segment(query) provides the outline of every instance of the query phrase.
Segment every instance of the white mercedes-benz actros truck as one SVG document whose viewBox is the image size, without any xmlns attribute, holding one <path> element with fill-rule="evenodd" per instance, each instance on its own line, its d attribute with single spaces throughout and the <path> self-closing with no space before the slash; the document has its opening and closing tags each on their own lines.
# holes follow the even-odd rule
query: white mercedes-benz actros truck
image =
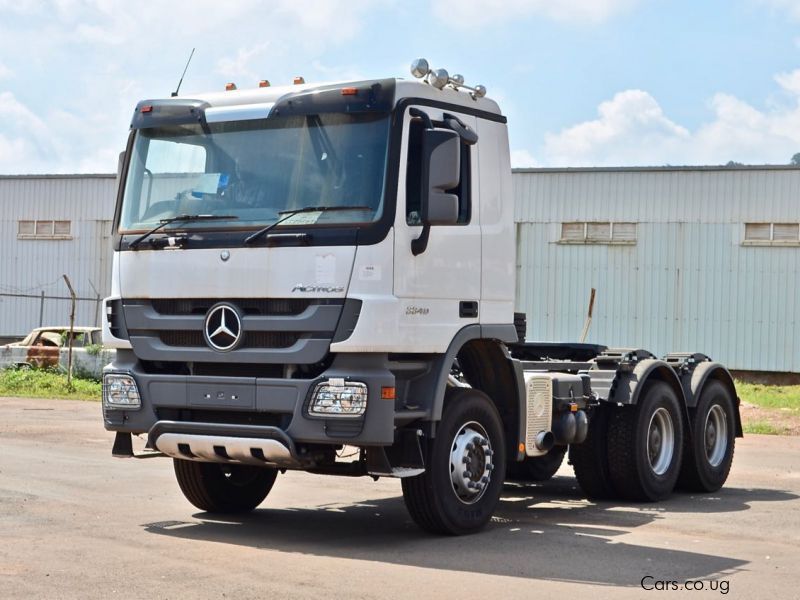
<svg viewBox="0 0 800 600">
<path fill-rule="evenodd" d="M 659 358 L 645 350 L 582 344 L 525 342 L 525 315 L 515 314 L 515 234 L 506 118 L 484 90 L 419 59 L 411 66 L 415 79 L 376 80 L 274 87 L 264 80 L 255 88 L 141 101 L 136 107 L 121 171 L 115 218 L 112 294 L 105 302 L 104 343 L 118 350 L 103 379 L 104 426 L 115 433 L 115 456 L 164 455 L 173 459 L 177 482 L 190 503 L 210 513 L 251 511 L 266 498 L 279 472 L 291 469 L 323 474 L 401 478 L 404 500 L 414 521 L 428 531 L 451 534 L 471 533 L 485 525 L 496 509 L 505 479 L 543 480 L 555 473 L 567 451 L 579 484 L 588 497 L 656 502 L 678 487 L 704 493 L 719 489 L 727 478 L 741 425 L 734 383 L 726 368 L 700 353 L 675 353 Z M 131 435 L 146 435 L 146 449 L 134 452 Z"/>
</svg>

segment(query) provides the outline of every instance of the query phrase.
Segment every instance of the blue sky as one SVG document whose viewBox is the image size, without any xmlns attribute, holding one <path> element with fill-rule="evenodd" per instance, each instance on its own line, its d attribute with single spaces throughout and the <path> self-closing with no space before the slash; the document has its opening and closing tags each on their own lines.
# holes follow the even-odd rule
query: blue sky
<svg viewBox="0 0 800 600">
<path fill-rule="evenodd" d="M 786 163 L 800 148 L 800 0 L 431 0 L 427 1 L 367 0 L 178 1 L 68 0 L 45 2 L 0 0 L 0 173 L 114 172 L 118 152 L 123 148 L 132 109 L 138 99 L 170 95 L 192 46 L 197 49 L 183 86 L 184 92 L 220 89 L 230 80 L 245 88 L 266 77 L 276 84 L 301 73 L 307 81 L 408 75 L 408 63 L 417 56 L 426 56 L 434 66 L 465 74 L 468 83 L 483 83 L 508 116 L 514 166 L 566 166 L 752 163 Z"/>
</svg>

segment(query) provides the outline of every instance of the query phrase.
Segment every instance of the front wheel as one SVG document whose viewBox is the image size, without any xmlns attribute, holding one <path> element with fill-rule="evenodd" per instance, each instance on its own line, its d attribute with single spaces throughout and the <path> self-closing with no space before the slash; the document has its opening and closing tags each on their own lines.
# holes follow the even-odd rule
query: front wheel
<svg viewBox="0 0 800 600">
<path fill-rule="evenodd" d="M 437 430 L 437 436 L 429 441 L 425 453 L 426 470 L 422 475 L 402 479 L 403 496 L 411 517 L 421 528 L 434 533 L 457 535 L 475 532 L 489 521 L 499 501 L 506 467 L 504 438 L 501 420 L 493 403 L 482 391 L 466 388 L 454 388 L 447 391 L 442 419 Z"/>
<path fill-rule="evenodd" d="M 249 512 L 258 506 L 266 497 L 274 484 L 277 474 L 277 469 L 246 465 L 208 463 L 177 459 L 173 459 L 176 478 L 183 494 L 193 505 L 202 510 L 215 513 L 234 513 Z"/>
</svg>

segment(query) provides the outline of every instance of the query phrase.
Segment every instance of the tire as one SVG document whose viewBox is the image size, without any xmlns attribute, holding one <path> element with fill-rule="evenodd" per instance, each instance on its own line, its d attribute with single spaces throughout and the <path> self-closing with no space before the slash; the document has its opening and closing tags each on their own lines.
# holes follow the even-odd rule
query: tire
<svg viewBox="0 0 800 600">
<path fill-rule="evenodd" d="M 604 500 L 615 499 L 618 495 L 611 480 L 608 457 L 608 428 L 610 416 L 617 408 L 609 406 L 602 405 L 595 408 L 590 415 L 588 433 L 583 443 L 569 446 L 569 461 L 572 466 L 579 485 L 588 498 L 594 500 Z"/>
<path fill-rule="evenodd" d="M 442 419 L 437 428 L 436 437 L 428 441 L 425 451 L 426 472 L 418 476 L 401 479 L 404 501 L 413 520 L 423 529 L 432 533 L 455 535 L 469 534 L 478 531 L 489 521 L 499 501 L 506 467 L 504 434 L 501 421 L 496 408 L 487 395 L 478 390 L 467 388 L 447 389 Z"/>
<path fill-rule="evenodd" d="M 249 512 L 258 506 L 266 497 L 274 484 L 277 474 L 275 469 L 246 465 L 228 465 L 173 459 L 175 475 L 181 490 L 188 501 L 201 510 L 214 513 L 236 513 Z"/>
<path fill-rule="evenodd" d="M 647 501 L 652 502 L 664 499 L 672 493 L 680 471 L 683 442 L 683 422 L 679 400 L 674 390 L 666 382 L 656 381 L 646 385 L 636 406 L 623 408 L 614 412 L 609 423 L 608 436 L 609 470 L 614 487 L 624 499 L 635 501 Z"/>
<path fill-rule="evenodd" d="M 683 462 L 677 486 L 683 490 L 705 493 L 717 491 L 723 486 L 729 474 L 735 449 L 735 436 L 736 426 L 734 401 L 728 388 L 719 381 L 714 380 L 707 383 L 704 387 L 697 406 L 690 414 L 691 435 L 685 437 Z"/>
<path fill-rule="evenodd" d="M 507 469 L 506 479 L 528 482 L 543 482 L 552 478 L 558 470 L 562 463 L 567 450 L 567 446 L 554 446 L 547 454 L 537 457 L 527 458 L 519 462 L 508 462 Z"/>
</svg>

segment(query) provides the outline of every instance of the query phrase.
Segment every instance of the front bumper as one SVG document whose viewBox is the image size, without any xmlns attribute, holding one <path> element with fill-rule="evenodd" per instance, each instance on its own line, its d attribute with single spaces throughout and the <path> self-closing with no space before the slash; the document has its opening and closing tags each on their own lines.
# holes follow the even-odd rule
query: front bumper
<svg viewBox="0 0 800 600">
<path fill-rule="evenodd" d="M 299 467 L 306 461 L 298 455 L 293 440 L 279 428 L 269 427 L 159 421 L 151 429 L 148 436 L 148 446 L 174 458 L 204 462 L 213 462 L 225 464 L 244 464 L 285 468 Z"/>
<path fill-rule="evenodd" d="M 141 407 L 135 410 L 103 407 L 104 425 L 107 430 L 138 434 L 150 432 L 159 421 L 187 422 L 199 426 L 205 422 L 211 430 L 216 425 L 257 425 L 272 427 L 284 433 L 294 443 L 319 444 L 390 445 L 394 438 L 394 401 L 381 399 L 381 388 L 395 386 L 395 378 L 386 365 L 386 354 L 338 354 L 331 367 L 315 379 L 298 379 L 172 375 L 147 373 L 131 351 L 118 351 L 116 361 L 106 368 L 106 372 L 127 373 L 135 379 L 141 398 Z M 350 418 L 310 416 L 307 408 L 315 385 L 332 377 L 366 383 L 368 391 L 367 407 L 363 416 Z"/>
</svg>

